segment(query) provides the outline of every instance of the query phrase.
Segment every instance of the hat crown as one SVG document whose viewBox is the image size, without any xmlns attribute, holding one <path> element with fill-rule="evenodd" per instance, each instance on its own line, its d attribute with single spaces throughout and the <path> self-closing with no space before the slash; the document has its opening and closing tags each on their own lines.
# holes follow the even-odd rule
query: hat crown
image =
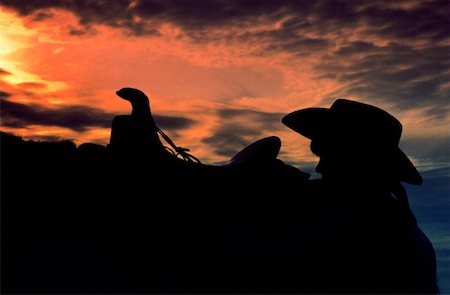
<svg viewBox="0 0 450 295">
<path fill-rule="evenodd" d="M 288 114 L 281 120 L 285 125 L 304 136 L 323 145 L 330 145 L 335 149 L 340 149 L 348 147 L 355 151 L 355 150 L 374 155 L 379 154 L 384 154 L 390 159 L 394 157 L 392 164 L 397 169 L 400 180 L 413 184 L 422 184 L 422 178 L 406 155 L 399 149 L 399 143 L 402 131 L 402 125 L 397 119 L 385 111 L 374 106 L 358 102 L 345 99 L 337 99 L 330 108 L 312 108 L 302 109 Z"/>
<path fill-rule="evenodd" d="M 365 139 L 371 142 L 393 146 L 398 146 L 402 132 L 402 125 L 397 119 L 385 111 L 374 106 L 358 102 L 345 99 L 337 99 L 330 108 L 330 112 L 334 118 L 333 131 L 340 135 L 345 134 L 349 136 L 354 136 L 360 139 Z"/>
</svg>

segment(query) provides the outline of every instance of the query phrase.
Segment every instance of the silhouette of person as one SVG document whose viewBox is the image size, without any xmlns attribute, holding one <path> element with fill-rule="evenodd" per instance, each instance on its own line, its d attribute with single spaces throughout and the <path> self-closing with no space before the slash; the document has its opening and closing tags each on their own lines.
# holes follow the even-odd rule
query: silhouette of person
<svg viewBox="0 0 450 295">
<path fill-rule="evenodd" d="M 140 90 L 132 88 L 123 88 L 115 93 L 121 98 L 130 102 L 132 106 L 132 111 L 131 115 L 124 115 L 116 116 L 113 120 L 110 141 L 110 146 L 113 150 L 131 152 L 131 155 L 136 154 L 140 155 L 144 153 L 150 155 L 155 155 L 159 156 L 165 153 L 165 149 L 162 144 L 157 134 L 158 129 L 154 121 L 152 116 L 148 97 Z"/>
<path fill-rule="evenodd" d="M 326 236 L 322 239 L 324 257 L 321 261 L 324 265 L 322 275 L 332 287 L 332 292 L 354 292 L 395 293 L 399 292 L 416 293 L 436 293 L 436 260 L 434 250 L 430 242 L 419 228 L 409 206 L 405 190 L 400 182 L 421 185 L 422 178 L 414 166 L 398 145 L 401 137 L 402 125 L 395 117 L 377 107 L 345 99 L 337 99 L 330 108 L 309 108 L 296 111 L 285 116 L 281 121 L 290 128 L 311 140 L 311 151 L 321 158 L 315 170 L 322 175 L 321 180 L 315 182 L 313 192 L 314 198 L 321 198 L 324 202 L 323 216 L 326 220 L 323 228 L 332 227 L 334 235 Z"/>
</svg>

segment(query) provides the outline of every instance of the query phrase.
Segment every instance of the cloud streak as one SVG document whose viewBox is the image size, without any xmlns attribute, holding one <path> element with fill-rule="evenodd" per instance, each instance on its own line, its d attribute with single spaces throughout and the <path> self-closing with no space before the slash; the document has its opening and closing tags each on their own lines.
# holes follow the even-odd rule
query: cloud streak
<svg viewBox="0 0 450 295">
<path fill-rule="evenodd" d="M 156 0 L 136 1 L 127 0 L 109 1 L 79 1 L 73 0 L 25 1 L 3 0 L 3 5 L 18 12 L 23 16 L 37 14 L 36 22 L 47 19 L 52 16 L 44 11 L 51 8 L 57 8 L 70 11 L 79 17 L 80 24 L 84 25 L 103 24 L 113 27 L 120 27 L 133 30 L 136 35 L 150 32 L 142 29 L 150 24 L 154 26 L 163 23 L 171 23 L 183 29 L 185 33 L 202 31 L 227 27 L 240 27 L 244 29 L 245 24 L 252 24 L 255 28 L 257 24 L 280 23 L 276 31 L 269 32 L 273 39 L 285 39 L 291 37 L 298 37 L 298 32 L 306 31 L 313 31 L 321 34 L 333 31 L 357 27 L 363 24 L 372 28 L 366 32 L 374 35 L 400 39 L 416 39 L 421 38 L 437 41 L 447 38 L 449 33 L 448 23 L 449 19 L 447 11 L 449 5 L 444 1 L 383 1 L 292 1 L 287 0 L 275 1 L 240 1 L 236 0 L 226 1 L 181 0 L 167 1 Z"/>
<path fill-rule="evenodd" d="M 100 109 L 79 105 L 63 107 L 51 108 L 36 104 L 25 104 L 9 101 L 2 94 L 1 105 L 1 109 L 2 125 L 6 127 L 17 128 L 24 128 L 31 125 L 56 126 L 70 129 L 79 132 L 83 132 L 91 128 L 110 128 L 112 120 L 116 114 L 109 113 Z M 162 129 L 171 130 L 180 130 L 188 128 L 194 124 L 193 120 L 184 117 L 166 116 L 159 115 L 154 118 L 156 122 Z"/>
<path fill-rule="evenodd" d="M 11 73 L 2 68 L 0 68 L 0 76 L 10 75 Z"/>
<path fill-rule="evenodd" d="M 217 113 L 221 123 L 213 132 L 211 135 L 203 139 L 202 142 L 210 146 L 217 155 L 230 158 L 246 146 L 259 139 L 267 132 L 273 132 L 277 129 L 282 128 L 281 121 L 283 114 L 279 113 L 273 113 L 249 110 L 250 109 L 238 109 L 224 108 L 218 110 Z"/>
<path fill-rule="evenodd" d="M 420 48 L 392 43 L 385 46 L 378 46 L 372 43 L 364 42 L 355 42 L 347 46 L 341 47 L 327 58 L 326 63 L 315 66 L 319 77 L 335 77 L 345 88 L 338 95 L 344 95 L 365 97 L 377 102 L 392 102 L 400 109 L 410 109 L 420 107 L 428 108 L 427 114 L 433 117 L 440 118 L 445 117 L 448 113 L 450 105 L 448 100 L 450 73 L 450 65 L 449 58 L 450 46 L 429 46 Z M 350 63 L 341 62 L 344 60 L 353 61 Z"/>
<path fill-rule="evenodd" d="M 98 109 L 84 106 L 75 106 L 54 108 L 54 109 L 35 104 L 28 105 L 9 101 L 7 100 L 2 100 L 1 105 L 2 125 L 9 127 L 19 128 L 23 128 L 29 125 L 33 125 L 56 126 L 68 128 L 72 130 L 82 132 L 87 130 L 87 128 L 94 127 L 109 128 L 113 116 Z"/>
</svg>

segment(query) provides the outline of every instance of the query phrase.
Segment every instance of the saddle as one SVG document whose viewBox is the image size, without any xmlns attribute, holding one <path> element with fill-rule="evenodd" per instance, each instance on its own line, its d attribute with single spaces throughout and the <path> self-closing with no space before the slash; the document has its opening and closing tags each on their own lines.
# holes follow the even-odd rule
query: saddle
<svg viewBox="0 0 450 295">
<path fill-rule="evenodd" d="M 236 154 L 225 166 L 231 166 L 248 165 L 267 162 L 276 159 L 279 153 L 281 146 L 281 140 L 276 136 L 271 136 L 269 137 L 263 138 L 249 145 Z"/>
<path fill-rule="evenodd" d="M 176 146 L 174 142 L 159 128 L 155 125 L 150 109 L 149 99 L 144 93 L 139 90 L 131 88 L 123 88 L 115 93 L 121 98 L 130 102 L 132 106 L 132 112 L 130 116 L 119 116 L 115 118 L 113 126 L 116 130 L 112 130 L 112 134 L 117 138 L 121 137 L 116 132 L 125 131 L 129 131 L 130 128 L 123 128 L 116 118 L 119 118 L 126 123 L 135 117 L 139 116 L 141 122 L 143 115 L 149 120 L 145 120 L 146 124 L 154 125 L 152 128 L 145 126 L 147 130 L 154 130 L 168 143 L 170 147 L 166 147 L 159 142 L 161 149 L 165 149 L 177 158 L 188 162 L 201 164 L 200 160 L 188 153 L 189 149 Z M 233 167 L 254 165 L 276 160 L 280 150 L 281 144 L 281 140 L 275 136 L 270 136 L 256 141 L 243 149 L 239 152 L 227 163 L 222 167 Z M 122 137 L 127 138 L 126 142 L 130 142 L 129 138 L 134 136 L 128 135 Z M 139 132 L 138 137 L 147 136 Z M 123 120 L 125 117 L 129 118 L 130 120 Z M 150 142 L 157 143 L 154 139 Z M 140 141 L 145 141 L 145 137 L 144 139 Z"/>
</svg>

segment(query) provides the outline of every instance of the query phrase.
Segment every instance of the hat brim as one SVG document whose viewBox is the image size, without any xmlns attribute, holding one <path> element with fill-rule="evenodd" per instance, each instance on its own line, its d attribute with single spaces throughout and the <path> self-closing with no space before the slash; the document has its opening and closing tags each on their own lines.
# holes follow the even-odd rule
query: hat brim
<svg viewBox="0 0 450 295">
<path fill-rule="evenodd" d="M 282 119 L 283 124 L 297 132 L 302 135 L 310 139 L 315 139 L 324 134 L 329 128 L 331 121 L 332 114 L 329 109 L 325 108 L 307 108 L 290 113 L 284 117 Z"/>
<path fill-rule="evenodd" d="M 399 172 L 400 176 L 400 180 L 407 183 L 415 185 L 421 185 L 423 181 L 421 176 L 413 164 L 404 152 L 399 148 L 398 147 L 398 152 L 397 150 L 398 155 L 397 157 L 400 171 Z"/>
<path fill-rule="evenodd" d="M 284 117 L 282 119 L 283 124 L 300 134 L 312 140 L 319 138 L 329 132 L 330 128 L 334 124 L 333 119 L 334 118 L 333 113 L 330 109 L 324 108 L 307 108 L 290 113 Z M 400 180 L 404 182 L 416 185 L 422 184 L 422 178 L 413 164 L 403 151 L 398 147 L 397 154 L 399 174 Z"/>
</svg>

